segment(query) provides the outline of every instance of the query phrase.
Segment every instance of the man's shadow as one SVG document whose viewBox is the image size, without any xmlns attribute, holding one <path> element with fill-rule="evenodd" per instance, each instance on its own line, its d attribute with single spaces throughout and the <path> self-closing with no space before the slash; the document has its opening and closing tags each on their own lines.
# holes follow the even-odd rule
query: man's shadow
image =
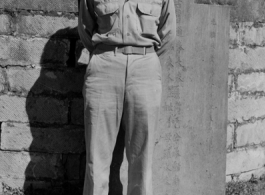
<svg viewBox="0 0 265 195">
<path fill-rule="evenodd" d="M 40 67 L 35 68 L 32 74 L 39 74 L 38 78 L 27 94 L 26 103 L 26 111 L 28 115 L 30 129 L 32 136 L 32 141 L 29 148 L 30 160 L 25 171 L 25 180 L 23 189 L 26 195 L 50 194 L 59 195 L 75 194 L 76 195 L 82 194 L 84 181 L 85 169 L 85 153 L 83 124 L 82 116 L 83 118 L 82 88 L 84 75 L 86 66 L 78 66 L 76 62 L 81 55 L 82 47 L 78 46 L 78 41 L 77 28 L 73 29 L 65 28 L 58 31 L 50 37 L 43 50 L 40 62 Z M 124 131 L 120 129 L 113 155 L 113 159 L 111 164 L 109 188 L 109 195 L 122 195 L 123 187 L 120 180 L 120 168 L 123 160 L 124 148 Z M 79 124 L 73 124 L 73 118 L 69 113 L 73 109 L 81 111 L 75 115 Z M 65 54 L 64 48 L 66 43 L 61 40 L 69 40 L 69 53 Z M 65 136 L 64 130 L 68 132 L 74 127 L 80 130 L 71 133 L 69 137 Z M 73 107 L 73 101 L 78 98 L 80 101 L 77 107 Z M 66 54 L 67 58 L 65 66 L 63 63 Z M 64 106 L 68 113 L 65 114 Z M 61 151 L 57 148 L 63 148 Z"/>
</svg>

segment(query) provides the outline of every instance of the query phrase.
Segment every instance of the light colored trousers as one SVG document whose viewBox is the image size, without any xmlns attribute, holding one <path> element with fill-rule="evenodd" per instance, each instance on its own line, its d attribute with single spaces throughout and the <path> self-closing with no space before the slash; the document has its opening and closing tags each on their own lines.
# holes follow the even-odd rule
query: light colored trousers
<svg viewBox="0 0 265 195">
<path fill-rule="evenodd" d="M 108 195 L 108 191 L 110 167 L 112 156 L 119 128 L 121 124 L 125 129 L 125 140 L 126 154 L 128 161 L 128 195 L 153 195 L 152 188 L 152 160 L 154 145 L 154 133 L 158 123 L 161 97 L 161 65 L 156 53 L 149 53 L 145 55 L 125 55 L 121 53 L 115 53 L 112 51 L 103 52 L 96 49 L 86 70 L 83 92 L 85 103 L 85 135 L 87 155 L 86 162 L 86 171 L 83 195 Z"/>
</svg>

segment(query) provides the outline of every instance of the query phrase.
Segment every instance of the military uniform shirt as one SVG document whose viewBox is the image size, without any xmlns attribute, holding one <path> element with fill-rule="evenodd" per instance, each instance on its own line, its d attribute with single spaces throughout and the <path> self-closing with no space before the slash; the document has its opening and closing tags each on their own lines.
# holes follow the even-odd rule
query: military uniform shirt
<svg viewBox="0 0 265 195">
<path fill-rule="evenodd" d="M 81 40 L 86 48 L 91 52 L 92 52 L 97 44 L 102 43 L 109 45 L 113 45 L 145 46 L 145 47 L 154 46 L 158 55 L 160 55 L 165 52 L 167 45 L 173 41 L 176 35 L 176 17 L 175 13 L 174 0 L 81 0 L 79 14 L 78 29 Z"/>
</svg>

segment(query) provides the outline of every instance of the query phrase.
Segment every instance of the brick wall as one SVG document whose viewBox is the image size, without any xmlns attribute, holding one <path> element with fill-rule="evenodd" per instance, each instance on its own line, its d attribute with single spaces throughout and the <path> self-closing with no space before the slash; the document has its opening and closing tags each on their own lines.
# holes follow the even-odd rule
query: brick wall
<svg viewBox="0 0 265 195">
<path fill-rule="evenodd" d="M 265 117 L 265 11 L 265 3 L 261 0 L 241 0 L 231 9 L 230 47 L 229 79 L 228 116 L 229 123 L 228 126 L 227 149 L 227 181 L 234 179 L 249 180 L 252 176 L 259 177 L 265 173 L 265 125 L 264 119 Z"/>
<path fill-rule="evenodd" d="M 37 190 L 46 186 L 50 194 L 80 194 L 83 182 L 85 155 L 83 123 L 83 102 L 81 92 L 85 67 L 78 63 L 77 59 L 82 49 L 77 32 L 77 1 L 71 0 L 51 0 L 47 1 L 37 0 L 25 0 L 21 1 L 1 0 L 0 5 L 0 122 L 1 128 L 0 133 L 0 194 L 7 190 L 27 189 L 27 193 L 36 194 Z"/>
<path fill-rule="evenodd" d="M 87 61 L 86 51 L 80 58 L 82 47 L 77 34 L 77 0 L 25 0 L 21 1 L 7 0 L 0 0 L 0 123 L 0 190 L 7 190 L 9 186 L 15 189 L 24 188 L 34 193 L 40 188 L 47 187 L 51 193 L 64 193 L 74 191 L 76 195 L 81 192 L 83 181 L 85 154 L 83 132 L 83 103 L 81 91 L 85 66 L 81 65 Z M 198 3 L 213 3 L 234 5 L 231 11 L 231 18 L 229 80 L 229 117 L 227 147 L 227 182 L 232 178 L 249 179 L 252 174 L 259 176 L 265 173 L 265 151 L 264 147 L 265 139 L 264 131 L 265 105 L 265 48 L 265 22 L 264 2 L 260 0 L 224 1 L 210 1 L 198 0 Z M 113 167 L 120 167 L 119 163 L 114 163 Z"/>
</svg>

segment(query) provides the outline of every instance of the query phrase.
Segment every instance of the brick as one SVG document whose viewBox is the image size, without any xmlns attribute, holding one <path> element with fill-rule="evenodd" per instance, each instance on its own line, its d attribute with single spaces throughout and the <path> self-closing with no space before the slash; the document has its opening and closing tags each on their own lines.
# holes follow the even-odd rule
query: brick
<svg viewBox="0 0 265 195">
<path fill-rule="evenodd" d="M 238 85 L 237 89 L 241 92 L 250 92 L 261 91 L 265 91 L 265 73 L 261 72 L 260 73 L 256 72 L 249 74 L 242 74 L 238 76 Z"/>
<path fill-rule="evenodd" d="M 78 1 L 76 0 L 44 0 L 46 1 L 40 0 L 25 0 L 21 1 L 13 0 L 1 0 L 0 3 L 0 8 L 9 9 L 13 10 L 14 9 L 19 9 L 34 10 L 53 11 L 72 12 L 77 12 L 78 10 Z"/>
<path fill-rule="evenodd" d="M 1 138 L 1 142 L 0 147 L 2 150 L 19 151 L 23 151 L 21 150 L 28 151 L 43 152 L 56 153 L 80 153 L 85 151 L 84 132 L 83 128 L 70 127 L 70 126 L 62 128 L 42 128 L 32 127 L 28 124 L 16 123 L 2 123 L 1 130 L 2 128 Z"/>
<path fill-rule="evenodd" d="M 243 45 L 249 45 L 260 46 L 264 46 L 265 44 L 265 28 L 264 24 L 258 24 L 260 25 L 256 27 L 253 22 L 241 22 L 243 23 L 239 23 L 239 28 L 238 28 L 236 33 L 237 37 L 236 38 L 238 42 L 238 44 Z"/>
<path fill-rule="evenodd" d="M 55 36 L 71 36 L 78 37 L 77 26 L 78 20 L 76 16 L 75 18 L 59 17 L 50 16 L 34 15 L 35 16 L 30 15 L 24 16 L 26 15 L 20 15 L 17 20 L 16 26 L 17 32 L 17 33 L 21 34 L 25 34 L 44 37 Z"/>
<path fill-rule="evenodd" d="M 232 124 L 228 124 L 227 129 L 227 146 L 226 146 L 228 151 L 234 150 L 233 149 L 234 144 L 234 125 Z"/>
<path fill-rule="evenodd" d="M 247 22 L 256 21 L 260 21 L 264 19 L 265 15 L 264 11 L 265 7 L 264 1 L 262 0 L 237 0 L 237 2 L 236 4 L 231 11 L 231 21 L 236 21 L 240 22 L 249 21 Z"/>
<path fill-rule="evenodd" d="M 11 18 L 10 16 L 3 14 L 1 14 L 0 17 L 0 34 L 9 34 L 12 32 L 12 28 L 11 24 L 12 26 Z"/>
<path fill-rule="evenodd" d="M 82 99 L 74 99 L 71 104 L 71 120 L 72 124 L 83 125 L 84 125 L 84 100 Z"/>
<path fill-rule="evenodd" d="M 32 38 L 24 39 L 15 37 L 7 36 L 0 36 L 0 65 L 4 66 L 7 65 L 19 65 L 23 66 L 35 64 L 52 64 L 55 66 L 59 66 L 65 65 L 68 58 L 69 45 L 69 41 L 63 40 L 50 39 L 36 38 Z"/>
<path fill-rule="evenodd" d="M 0 69 L 0 93 L 5 92 L 7 87 L 5 86 L 7 86 L 6 79 L 6 74 L 5 69 L 1 68 Z"/>
<path fill-rule="evenodd" d="M 261 178 L 265 173 L 265 168 L 263 167 L 255 170 L 253 170 L 243 173 L 241 173 L 238 178 L 239 180 L 244 181 L 248 181 L 252 178 L 254 177 L 255 178 Z"/>
<path fill-rule="evenodd" d="M 53 123 L 60 124 L 66 124 L 68 120 L 68 102 L 65 100 L 59 100 L 54 98 L 48 97 L 28 97 L 28 98 L 12 96 L 2 95 L 0 98 L 0 121 L 14 121 L 25 122 L 36 123 L 36 122 L 40 123 L 55 124 Z"/>
<path fill-rule="evenodd" d="M 9 90 L 13 92 L 18 92 L 22 94 L 26 94 L 31 93 L 35 94 L 48 93 L 64 94 L 73 92 L 74 93 L 81 93 L 83 84 L 85 69 L 83 68 L 71 68 L 60 70 L 49 69 L 43 68 L 16 68 L 12 67 L 7 69 L 7 78 L 9 86 Z"/>
<path fill-rule="evenodd" d="M 260 147 L 256 147 L 258 148 L 252 148 L 234 151 L 230 153 L 227 154 L 227 160 L 226 175 L 237 174 L 241 174 L 239 173 L 246 172 L 252 170 L 258 169 L 264 167 L 265 157 L 265 152 L 264 148 Z"/>
<path fill-rule="evenodd" d="M 64 154 L 63 157 L 63 161 L 66 172 L 67 179 L 71 180 L 75 180 L 82 179 L 84 178 L 80 178 L 80 171 L 86 171 L 84 170 L 80 170 L 81 166 L 80 161 L 80 155 L 72 154 Z"/>
<path fill-rule="evenodd" d="M 239 47 L 241 48 L 231 49 L 229 51 L 229 68 L 234 69 L 239 69 L 243 71 L 249 69 L 264 69 L 265 67 L 265 62 L 264 64 L 265 58 L 265 54 L 264 56 L 265 51 L 265 47 L 258 47 L 254 49 L 245 47 Z"/>
<path fill-rule="evenodd" d="M 253 123 L 244 124 L 244 125 L 238 127 L 236 131 L 236 146 L 239 147 L 255 144 L 260 144 L 265 142 L 265 133 L 264 129 L 265 121 L 263 120 L 259 120 Z"/>
<path fill-rule="evenodd" d="M 248 120 L 252 118 L 253 117 L 257 118 L 260 117 L 264 117 L 265 115 L 265 98 L 263 97 L 242 97 L 237 94 L 233 93 L 232 92 L 232 96 L 228 99 L 228 119 L 230 122 L 234 122 L 237 121 L 240 123 L 244 121 L 244 120 Z"/>
<path fill-rule="evenodd" d="M 5 194 L 7 190 L 6 188 L 11 187 L 9 188 L 16 189 L 23 189 L 25 181 L 25 179 L 23 178 L 11 178 L 7 176 L 1 176 L 0 179 L 0 183 L 1 187 L 0 190 L 0 194 Z"/>
<path fill-rule="evenodd" d="M 61 163 L 60 156 L 59 154 L 52 154 L 36 153 L 20 152 L 0 151 L 0 178 L 7 178 L 24 179 L 25 177 L 30 178 L 47 178 L 54 179 L 61 178 L 63 174 Z"/>
<path fill-rule="evenodd" d="M 252 178 L 254 177 L 255 178 L 261 178 L 265 173 L 265 168 L 263 167 L 258 169 L 247 171 L 248 172 L 244 172 L 240 174 L 236 174 L 236 176 L 231 175 L 227 175 L 226 178 L 226 182 L 235 181 L 248 181 Z"/>
</svg>

